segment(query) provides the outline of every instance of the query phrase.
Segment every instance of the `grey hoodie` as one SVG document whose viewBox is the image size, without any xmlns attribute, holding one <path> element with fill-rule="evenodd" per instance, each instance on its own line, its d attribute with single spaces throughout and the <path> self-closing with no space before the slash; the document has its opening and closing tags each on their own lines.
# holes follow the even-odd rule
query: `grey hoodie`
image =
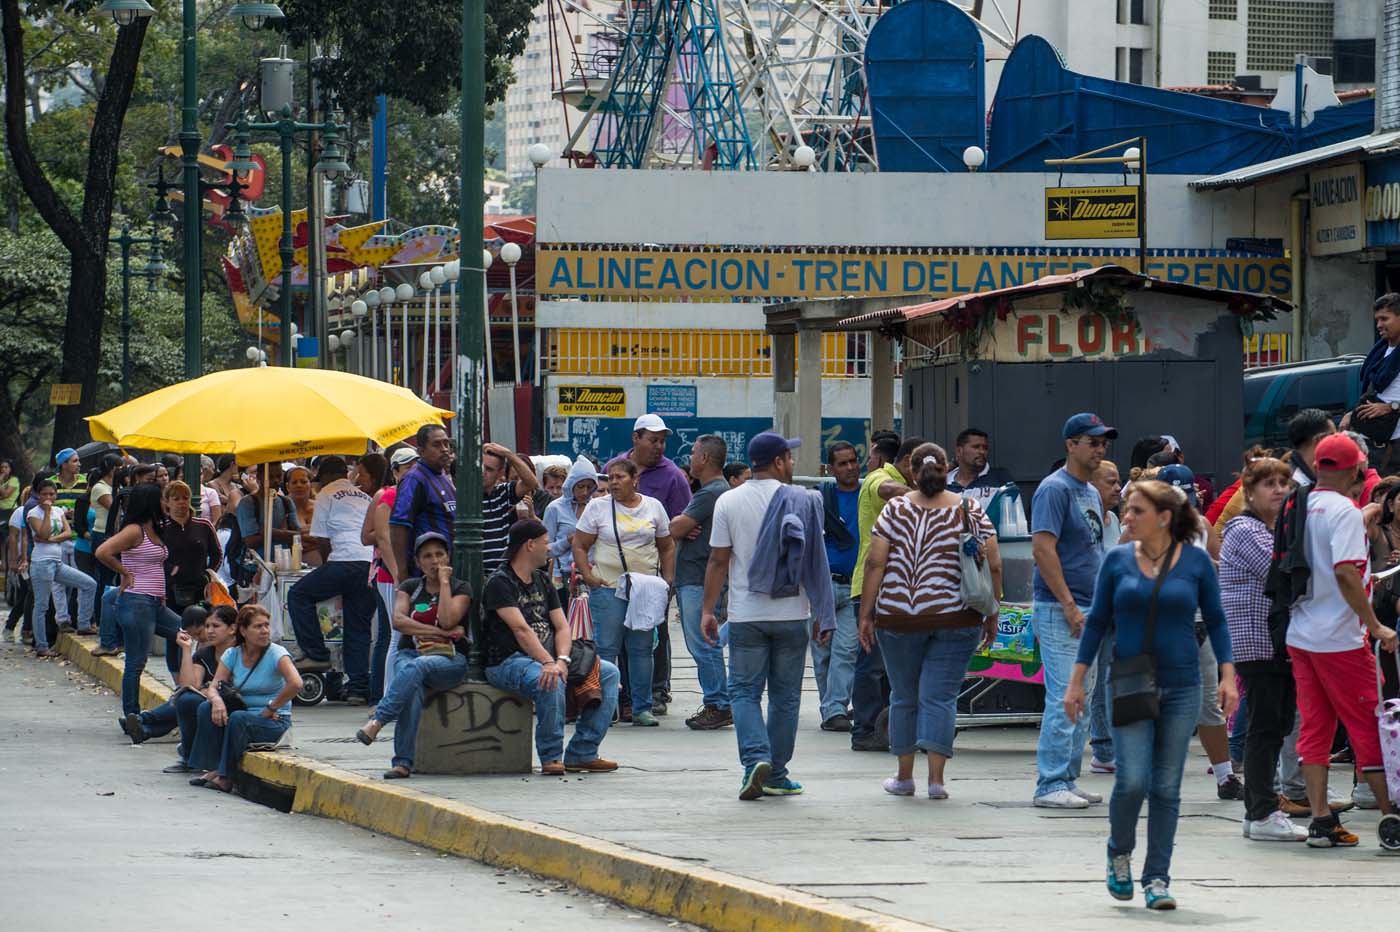
<svg viewBox="0 0 1400 932">
<path fill-rule="evenodd" d="M 572 570 L 573 562 L 571 547 L 571 539 L 578 521 L 573 505 L 573 491 L 576 484 L 585 479 L 597 482 L 597 467 L 585 456 L 580 454 L 571 467 L 563 484 L 561 495 L 546 507 L 542 519 L 549 536 L 549 555 L 557 561 L 557 571 L 560 578 L 567 580 Z"/>
</svg>

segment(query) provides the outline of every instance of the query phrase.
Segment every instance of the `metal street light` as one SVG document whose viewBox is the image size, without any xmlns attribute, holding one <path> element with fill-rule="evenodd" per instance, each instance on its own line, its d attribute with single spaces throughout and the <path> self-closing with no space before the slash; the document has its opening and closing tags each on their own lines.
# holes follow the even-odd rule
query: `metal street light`
<svg viewBox="0 0 1400 932">
<path fill-rule="evenodd" d="M 331 159 L 318 161 L 316 171 L 336 173 L 346 169 L 343 157 L 332 142 L 344 128 L 333 122 L 311 123 L 296 121 L 289 105 L 283 108 L 278 120 L 271 122 L 250 122 L 245 118 L 225 126 L 235 134 L 235 157 L 229 168 L 237 175 L 247 171 L 252 163 L 251 135 L 255 132 L 276 134 L 282 158 L 281 172 L 283 229 L 279 247 L 282 281 L 279 290 L 279 309 L 282 364 L 288 367 L 294 365 L 292 341 L 287 336 L 291 329 L 292 313 L 291 269 L 293 256 L 291 212 L 292 196 L 292 155 L 295 138 L 299 133 L 325 133 L 331 141 Z"/>
<path fill-rule="evenodd" d="M 521 247 L 513 242 L 506 242 L 500 250 L 500 258 L 507 264 L 509 272 L 513 345 L 514 382 L 517 387 L 521 384 L 521 372 L 522 368 L 516 278 L 516 266 L 522 255 Z"/>
<path fill-rule="evenodd" d="M 458 451 L 455 485 L 459 491 L 453 526 L 453 563 L 458 578 L 466 581 L 473 592 L 480 592 L 483 581 L 482 545 L 483 541 L 481 452 L 483 437 L 482 411 L 484 396 L 481 365 L 487 334 L 478 328 L 485 324 L 485 263 L 479 268 L 469 265 L 462 267 L 464 293 L 456 354 L 463 362 L 462 382 L 454 399 L 458 416 L 454 422 Z M 461 37 L 460 160 L 459 213 L 460 257 L 470 256 L 468 249 L 484 226 L 485 0 L 463 0 Z M 473 636 L 468 668 L 468 676 L 480 681 L 483 675 L 481 613 L 474 599 L 469 620 Z"/>
<path fill-rule="evenodd" d="M 433 331 L 434 337 L 433 390 L 435 394 L 441 391 L 442 345 L 441 320 L 441 291 L 447 280 L 445 266 L 439 265 L 433 267 L 428 274 L 433 287 Z"/>
<path fill-rule="evenodd" d="M 396 296 L 394 287 L 386 286 L 380 288 L 378 292 L 380 303 L 384 309 L 384 346 L 385 350 L 384 365 L 384 380 L 393 385 L 392 324 L 392 305 Z"/>
<path fill-rule="evenodd" d="M 264 2 L 237 2 L 228 11 L 229 16 L 239 18 L 245 27 L 255 30 L 262 28 L 269 19 L 284 19 L 284 13 L 276 4 Z"/>
<path fill-rule="evenodd" d="M 405 282 L 398 285 L 395 290 L 395 295 L 401 307 L 401 341 L 400 346 L 402 387 L 410 388 L 410 372 L 409 363 L 410 351 L 408 321 L 408 304 L 414 296 L 415 290 L 413 285 Z"/>
<path fill-rule="evenodd" d="M 117 25 L 121 27 L 129 26 L 139 19 L 147 18 L 153 15 L 156 10 L 145 0 L 108 0 L 99 7 L 99 12 L 108 13 Z"/>
<path fill-rule="evenodd" d="M 370 317 L 371 333 L 370 337 L 371 349 L 371 366 L 370 377 L 378 379 L 380 371 L 378 347 L 378 323 L 379 317 L 377 310 L 381 302 L 378 290 L 372 289 L 364 294 L 363 299 Z"/>
<path fill-rule="evenodd" d="M 157 279 L 164 276 L 166 269 L 160 258 L 159 248 L 162 244 L 159 235 L 154 231 L 151 237 L 135 237 L 131 235 L 129 223 L 123 223 L 121 235 L 108 241 L 120 247 L 122 284 L 120 325 L 122 340 L 122 368 L 120 386 L 122 402 L 130 401 L 130 345 L 131 323 L 129 306 L 130 294 L 130 280 L 133 276 L 146 278 L 152 290 Z M 146 266 L 140 270 L 131 270 L 131 247 L 137 245 L 146 245 L 150 247 L 150 254 Z"/>
</svg>

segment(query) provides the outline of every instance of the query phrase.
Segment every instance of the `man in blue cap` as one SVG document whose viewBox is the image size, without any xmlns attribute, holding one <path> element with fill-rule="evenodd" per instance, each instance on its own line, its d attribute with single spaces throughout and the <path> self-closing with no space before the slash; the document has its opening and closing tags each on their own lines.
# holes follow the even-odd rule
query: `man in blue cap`
<svg viewBox="0 0 1400 932">
<path fill-rule="evenodd" d="M 739 798 L 745 800 L 801 794 L 803 786 L 789 777 L 787 766 L 793 754 L 811 617 L 818 632 L 835 630 L 834 596 L 822 531 L 824 502 L 818 492 L 792 486 L 793 462 L 791 451 L 801 443 L 767 430 L 754 436 L 747 447 L 753 478 L 719 497 L 715 504 L 702 603 L 702 635 L 712 644 L 718 643 L 718 622 L 713 612 L 722 587 L 728 581 L 729 687 L 732 716 L 744 771 Z M 767 686 L 768 712 L 766 723 L 760 701 Z"/>
<path fill-rule="evenodd" d="M 1072 723 L 1064 712 L 1063 699 L 1074 663 L 1101 560 L 1104 529 L 1101 498 L 1090 481 L 1104 458 L 1109 441 L 1117 438 L 1118 432 L 1093 413 L 1080 413 L 1069 418 L 1062 429 L 1066 464 L 1043 480 L 1033 496 L 1031 522 L 1034 569 L 1032 626 L 1040 645 L 1046 695 L 1037 752 L 1038 779 L 1032 803 L 1045 808 L 1081 809 L 1103 800 L 1101 795 L 1076 786 L 1088 732 L 1087 715 Z M 1094 683 L 1092 669 L 1084 681 Z"/>
</svg>

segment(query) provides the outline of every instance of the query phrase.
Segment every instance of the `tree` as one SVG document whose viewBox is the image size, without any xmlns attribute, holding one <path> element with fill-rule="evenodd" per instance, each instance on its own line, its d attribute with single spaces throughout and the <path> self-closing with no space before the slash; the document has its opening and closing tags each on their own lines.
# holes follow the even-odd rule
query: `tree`
<svg viewBox="0 0 1400 932">
<path fill-rule="evenodd" d="M 348 2 L 341 0 L 283 0 L 284 19 L 268 23 L 302 47 L 316 41 L 328 47 L 354 52 L 324 58 L 315 75 L 333 93 L 338 105 L 348 114 L 366 119 L 373 113 L 377 94 L 388 94 L 421 107 L 429 115 L 441 114 L 454 102 L 461 85 L 461 0 L 391 0 Z M 511 60 L 523 52 L 536 0 L 486 0 L 487 103 L 502 99 L 511 79 Z"/>
<path fill-rule="evenodd" d="M 106 265 L 121 132 L 136 80 L 140 51 L 147 29 L 146 18 L 117 29 L 105 71 L 90 75 L 96 100 L 87 142 L 87 157 L 80 207 L 75 211 L 59 192 L 35 156 L 30 140 L 26 109 L 31 106 L 30 76 L 26 74 L 25 21 L 37 21 L 46 15 L 79 14 L 92 9 L 91 0 L 31 0 L 22 14 L 18 0 L 0 0 L 0 39 L 3 43 L 5 71 L 4 123 L 11 165 L 31 203 L 70 255 L 59 380 L 81 386 L 80 404 L 60 407 L 55 413 L 53 449 L 80 443 L 87 432 L 82 418 L 94 410 L 106 286 Z"/>
</svg>

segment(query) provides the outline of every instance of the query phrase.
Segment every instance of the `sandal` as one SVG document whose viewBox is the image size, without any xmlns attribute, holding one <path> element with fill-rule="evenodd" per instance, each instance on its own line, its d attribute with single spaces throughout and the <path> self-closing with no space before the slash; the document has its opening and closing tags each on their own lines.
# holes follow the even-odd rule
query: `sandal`
<svg viewBox="0 0 1400 932">
<path fill-rule="evenodd" d="M 411 777 L 411 773 L 405 768 L 395 767 L 383 773 L 382 779 L 386 780 L 407 779 Z"/>
<path fill-rule="evenodd" d="M 41 651 L 36 651 L 35 657 L 41 659 L 48 659 L 55 658 L 59 656 L 58 652 L 52 649 L 46 649 Z"/>
<path fill-rule="evenodd" d="M 364 745 L 369 746 L 373 744 L 376 739 L 367 734 L 363 728 L 361 728 L 355 733 L 355 737 Z"/>
</svg>

